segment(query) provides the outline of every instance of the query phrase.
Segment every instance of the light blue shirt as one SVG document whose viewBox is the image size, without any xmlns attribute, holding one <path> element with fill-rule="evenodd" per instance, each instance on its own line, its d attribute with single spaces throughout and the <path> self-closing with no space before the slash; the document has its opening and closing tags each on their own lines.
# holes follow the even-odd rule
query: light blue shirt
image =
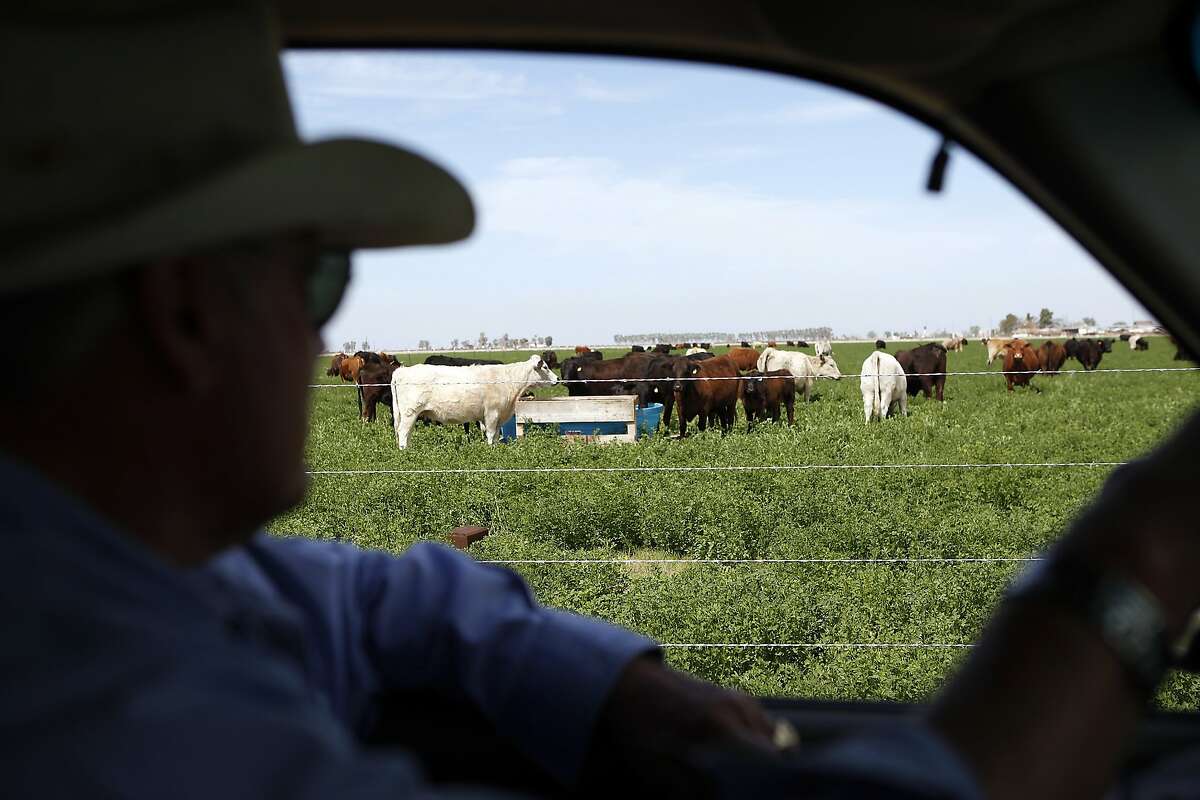
<svg viewBox="0 0 1200 800">
<path fill-rule="evenodd" d="M 416 763 L 396 753 L 372 753 L 359 743 L 374 721 L 377 697 L 389 691 L 430 689 L 471 702 L 510 741 L 554 776 L 569 784 L 581 767 L 599 711 L 622 669 L 635 657 L 656 651 L 653 641 L 613 625 L 536 605 L 521 578 L 434 544 L 416 544 L 401 558 L 332 543 L 261 536 L 195 570 L 171 567 L 75 499 L 29 470 L 0 457 L 0 790 L 6 798 L 284 799 L 425 797 L 431 793 Z M 717 779 L 724 796 L 889 797 L 979 798 L 978 787 L 959 758 L 928 729 L 912 725 L 881 735 L 850 739 L 787 764 L 734 766 Z"/>
<path fill-rule="evenodd" d="M 508 571 L 483 565 L 438 544 L 418 544 L 400 558 L 333 543 L 258 535 L 250 544 L 223 554 L 199 570 L 182 570 L 168 565 L 71 496 L 24 467 L 0 459 L 0 602 L 3 642 L 0 652 L 0 782 L 6 797 L 139 798 L 402 798 L 425 793 L 419 768 L 407 758 L 366 752 L 357 741 L 373 722 L 374 700 L 384 691 L 430 688 L 469 700 L 518 748 L 561 780 L 570 781 L 580 769 L 601 704 L 630 659 L 655 650 L 653 641 L 610 624 L 538 606 L 521 578 Z"/>
</svg>

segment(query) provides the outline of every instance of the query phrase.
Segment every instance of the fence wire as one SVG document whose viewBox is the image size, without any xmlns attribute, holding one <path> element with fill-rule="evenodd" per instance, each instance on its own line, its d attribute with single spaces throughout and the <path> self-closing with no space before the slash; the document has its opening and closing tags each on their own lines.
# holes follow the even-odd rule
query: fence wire
<svg viewBox="0 0 1200 800">
<path fill-rule="evenodd" d="M 656 383 L 654 382 L 745 380 L 745 375 L 733 376 L 701 376 L 649 378 L 632 377 L 627 378 L 559 379 L 552 384 L 544 381 L 513 380 L 463 381 L 426 381 L 404 380 L 405 385 L 516 385 L 531 386 L 574 385 L 612 383 Z M 1074 369 L 1048 373 L 1037 371 L 1010 371 L 996 370 L 949 372 L 908 373 L 906 377 L 993 376 L 1016 375 L 1049 376 L 1064 376 L 1133 373 L 1199 372 L 1200 367 L 1164 367 L 1160 368 L 1122 368 L 1087 370 Z M 309 384 L 310 389 L 391 387 L 392 383 L 368 383 L 342 382 Z M 874 373 L 844 373 L 839 376 L 821 375 L 799 376 L 825 380 L 839 380 L 845 378 L 874 377 Z"/>
<path fill-rule="evenodd" d="M 627 473 L 783 472 L 812 470 L 967 469 L 1025 468 L 1110 468 L 1125 465 L 1126 461 L 1094 461 L 1086 462 L 969 463 L 897 464 L 816 464 L 770 465 L 656 466 L 573 467 L 451 468 L 309 470 L 306 474 L 311 476 L 404 475 L 458 475 L 481 474 L 494 475 L 517 474 L 551 474 L 562 473 L 585 474 Z"/>
<path fill-rule="evenodd" d="M 495 565 L 606 565 L 679 564 L 756 565 L 779 564 L 816 565 L 897 564 L 965 564 L 1024 563 L 1042 561 L 1041 557 L 919 557 L 848 558 L 774 558 L 740 559 L 689 558 L 640 559 L 634 558 L 592 559 L 524 559 L 480 560 L 476 563 Z"/>
<path fill-rule="evenodd" d="M 842 642 L 822 643 L 664 643 L 657 646 L 666 649 L 970 649 L 976 645 L 970 643 L 927 643 L 923 642 L 903 643 L 846 643 Z"/>
</svg>

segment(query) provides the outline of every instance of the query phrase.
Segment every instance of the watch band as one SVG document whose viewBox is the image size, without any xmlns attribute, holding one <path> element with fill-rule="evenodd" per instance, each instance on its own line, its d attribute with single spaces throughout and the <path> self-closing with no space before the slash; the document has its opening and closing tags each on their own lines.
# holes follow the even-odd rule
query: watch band
<svg viewBox="0 0 1200 800">
<path fill-rule="evenodd" d="M 1046 600 L 1071 611 L 1100 636 L 1102 640 L 1114 654 L 1138 689 L 1147 695 L 1152 694 L 1172 661 L 1164 614 L 1158 601 L 1142 584 L 1115 571 L 1098 569 L 1082 559 L 1057 556 L 1050 556 L 1030 568 L 1014 582 L 1007 594 L 1010 600 Z"/>
</svg>

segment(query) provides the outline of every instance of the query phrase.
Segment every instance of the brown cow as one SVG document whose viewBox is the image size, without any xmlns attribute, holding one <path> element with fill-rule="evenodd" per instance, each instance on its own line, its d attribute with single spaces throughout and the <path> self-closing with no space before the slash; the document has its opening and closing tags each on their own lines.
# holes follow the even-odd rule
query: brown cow
<svg viewBox="0 0 1200 800">
<path fill-rule="evenodd" d="M 718 419 L 725 433 L 732 429 L 736 413 L 736 405 L 739 393 L 739 373 L 734 361 L 726 355 L 702 361 L 680 360 L 675 365 L 673 390 L 675 403 L 679 410 L 680 437 L 686 436 L 688 422 L 695 416 L 700 430 L 705 431 L 710 418 Z M 717 378 L 717 380 L 694 380 L 697 378 Z"/>
<path fill-rule="evenodd" d="M 374 422 L 376 418 L 376 405 L 381 402 L 390 410 L 392 406 L 391 379 L 394 372 L 400 367 L 389 359 L 381 364 L 365 364 L 359 369 L 356 379 L 360 418 L 367 422 Z"/>
<path fill-rule="evenodd" d="M 735 348 L 731 348 L 721 357 L 727 357 L 734 362 L 738 370 L 743 371 L 755 369 L 760 355 L 759 351 L 752 348 L 746 348 L 739 347 Z"/>
<path fill-rule="evenodd" d="M 743 406 L 748 422 L 747 431 L 752 430 L 756 420 L 769 418 L 774 422 L 779 422 L 781 401 L 786 408 L 789 425 L 794 425 L 795 381 L 791 372 L 785 369 L 763 372 L 756 370 L 749 371 L 740 381 Z"/>
<path fill-rule="evenodd" d="M 326 375 L 331 376 L 338 376 L 340 373 L 340 365 L 342 361 L 348 357 L 346 353 L 337 353 L 332 358 L 330 368 L 326 371 Z"/>
<path fill-rule="evenodd" d="M 1038 388 L 1031 383 L 1032 376 L 1040 369 L 1040 362 L 1037 351 L 1025 341 L 1017 339 L 1005 346 L 1003 353 L 1003 369 L 1008 391 L 1012 393 L 1014 385 L 1026 385 L 1039 392 Z"/>
<path fill-rule="evenodd" d="M 1063 345 L 1048 339 L 1037 349 L 1042 372 L 1050 375 L 1057 375 L 1060 371 L 1068 356 L 1066 349 Z"/>
<path fill-rule="evenodd" d="M 573 349 L 576 355 L 581 355 L 585 353 L 591 352 L 591 348 L 586 346 L 577 346 Z"/>
<path fill-rule="evenodd" d="M 357 356 L 343 358 L 339 365 L 339 373 L 343 381 L 350 382 L 355 382 L 358 374 L 364 364 L 364 360 Z"/>
</svg>

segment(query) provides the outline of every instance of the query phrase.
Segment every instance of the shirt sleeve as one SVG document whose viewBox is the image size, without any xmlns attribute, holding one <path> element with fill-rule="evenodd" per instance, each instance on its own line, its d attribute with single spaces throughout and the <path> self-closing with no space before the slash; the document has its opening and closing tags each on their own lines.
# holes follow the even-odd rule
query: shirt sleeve
<svg viewBox="0 0 1200 800">
<path fill-rule="evenodd" d="M 808 800 L 984 800 L 984 795 L 975 777 L 959 754 L 929 727 L 914 721 L 887 725 L 875 731 L 848 735 L 792 760 L 748 760 L 738 754 L 724 753 L 714 757 L 708 766 L 715 782 L 716 795 L 722 798 L 759 797 L 803 797 Z"/>
<path fill-rule="evenodd" d="M 367 716 L 369 698 L 380 691 L 432 688 L 470 700 L 495 726 L 497 731 L 560 780 L 571 783 L 582 766 L 601 707 L 627 663 L 643 654 L 658 652 L 654 641 L 609 623 L 539 606 L 522 579 L 511 571 L 478 563 L 444 546 L 419 542 L 400 557 L 339 544 L 292 538 L 260 536 L 249 547 L 253 559 L 281 593 L 304 612 L 318 641 L 321 683 L 329 687 L 333 707 L 357 728 Z"/>
<path fill-rule="evenodd" d="M 5 749 L 5 797 L 36 798 L 48 797 L 198 800 L 380 800 L 459 800 L 466 797 L 500 797 L 494 792 L 430 788 L 417 765 L 396 752 L 374 753 L 364 750 L 307 696 L 295 670 L 281 668 L 269 658 L 255 659 L 247 649 L 246 659 L 231 659 L 226 650 L 219 663 L 207 663 L 204 653 L 195 653 L 191 663 L 180 669 L 142 669 L 138 689 L 72 705 L 70 715 L 52 715 L 0 739 Z"/>
</svg>

